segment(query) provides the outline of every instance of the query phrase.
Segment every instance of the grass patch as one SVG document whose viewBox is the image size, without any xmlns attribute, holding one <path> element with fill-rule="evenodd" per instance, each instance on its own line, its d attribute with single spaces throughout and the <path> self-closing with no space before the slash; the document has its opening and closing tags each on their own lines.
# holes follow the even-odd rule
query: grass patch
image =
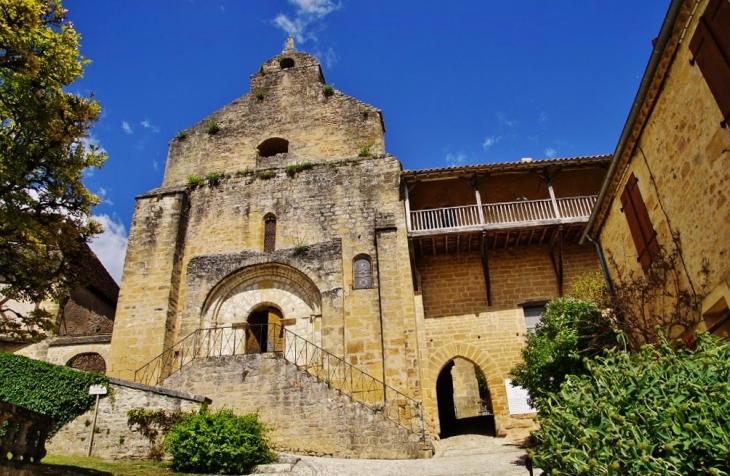
<svg viewBox="0 0 730 476">
<path fill-rule="evenodd" d="M 175 475 L 188 473 L 179 473 L 172 470 L 169 462 L 159 462 L 140 460 L 105 460 L 93 457 L 89 458 L 82 456 L 69 456 L 48 454 L 43 460 L 41 468 L 45 468 L 43 474 L 57 476 L 146 476 Z"/>
<path fill-rule="evenodd" d="M 298 173 L 305 170 L 309 170 L 313 168 L 313 164 L 310 162 L 306 162 L 302 163 L 297 163 L 286 167 L 286 172 L 290 177 L 294 177 Z"/>
<path fill-rule="evenodd" d="M 258 177 L 263 180 L 268 180 L 275 177 L 277 173 L 273 170 L 265 170 L 258 173 Z"/>
</svg>

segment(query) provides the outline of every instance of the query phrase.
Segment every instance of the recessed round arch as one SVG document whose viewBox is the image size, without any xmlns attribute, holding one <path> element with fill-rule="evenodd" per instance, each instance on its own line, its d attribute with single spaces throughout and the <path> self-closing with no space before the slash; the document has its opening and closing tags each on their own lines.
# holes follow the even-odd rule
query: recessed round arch
<svg viewBox="0 0 730 476">
<path fill-rule="evenodd" d="M 321 292 L 313 281 L 302 272 L 290 266 L 279 263 L 267 263 L 243 268 L 231 274 L 219 282 L 210 292 L 203 306 L 200 327 L 220 326 L 244 321 L 253 310 L 264 305 L 277 307 L 286 319 L 308 317 L 321 314 Z"/>
<path fill-rule="evenodd" d="M 272 137 L 265 140 L 259 144 L 257 148 L 259 153 L 259 156 L 264 157 L 270 157 L 274 156 L 278 154 L 283 154 L 288 153 L 289 149 L 289 141 L 285 139 L 278 137 Z"/>
</svg>

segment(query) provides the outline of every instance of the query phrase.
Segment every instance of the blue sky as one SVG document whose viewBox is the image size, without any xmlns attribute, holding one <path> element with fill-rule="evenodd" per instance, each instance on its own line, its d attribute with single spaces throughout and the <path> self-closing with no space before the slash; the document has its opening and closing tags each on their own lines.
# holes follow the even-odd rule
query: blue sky
<svg viewBox="0 0 730 476">
<path fill-rule="evenodd" d="M 63 0 L 82 39 L 81 53 L 93 62 L 70 90 L 86 95 L 93 91 L 102 106 L 102 116 L 89 138 L 107 151 L 109 158 L 103 168 L 86 174 L 85 185 L 105 200 L 93 212 L 108 231 L 91 245 L 115 278 L 119 281 L 135 196 L 161 184 L 169 142 L 175 134 L 249 91 L 249 77 L 269 58 L 281 52 L 288 33 L 296 38 L 296 49 L 319 57 L 326 80 L 338 90 L 382 109 L 386 127 L 386 150 L 400 159 L 406 170 L 469 164 L 613 153 L 668 6 L 667 0 L 572 0 L 501 2 L 486 0 L 217 0 L 111 1 Z"/>
</svg>

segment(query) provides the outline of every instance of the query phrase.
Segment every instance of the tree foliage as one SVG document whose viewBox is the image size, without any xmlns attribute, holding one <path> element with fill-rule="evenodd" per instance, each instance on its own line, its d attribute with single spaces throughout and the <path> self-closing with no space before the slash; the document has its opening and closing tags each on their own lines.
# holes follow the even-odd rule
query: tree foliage
<svg viewBox="0 0 730 476">
<path fill-rule="evenodd" d="M 569 376 L 557 393 L 547 396 L 539 415 L 540 430 L 533 434 L 537 444 L 532 450 L 535 463 L 549 474 L 622 475 L 730 475 L 730 343 L 705 334 L 699 334 L 694 351 L 681 345 L 677 350 L 662 336 L 656 345 L 646 345 L 638 352 L 613 351 L 586 363 L 587 375 Z"/>
<path fill-rule="evenodd" d="M 234 474 L 247 474 L 254 465 L 268 463 L 276 459 L 275 454 L 269 449 L 265 436 L 265 428 L 258 418 L 257 413 L 241 416 L 234 415 L 231 410 L 222 410 L 212 413 L 203 407 L 200 413 L 185 415 L 183 421 L 171 428 L 164 442 L 172 456 L 172 468 L 177 471 L 201 473 Z"/>
<path fill-rule="evenodd" d="M 527 345 L 522 351 L 522 362 L 516 365 L 510 373 L 514 384 L 524 388 L 528 391 L 531 402 L 539 411 L 543 399 L 551 392 L 557 391 L 567 375 L 582 375 L 588 372 L 583 360 L 585 356 L 591 358 L 616 344 L 616 335 L 612 328 L 610 320 L 601 313 L 593 302 L 569 298 L 558 298 L 549 302 L 534 332 L 527 335 Z"/>
<path fill-rule="evenodd" d="M 108 385 L 108 378 L 101 374 L 85 372 L 8 353 L 0 352 L 0 400 L 49 416 L 54 420 L 54 432 L 65 424 L 92 408 L 96 398 L 88 392 L 90 385 Z"/>
<path fill-rule="evenodd" d="M 31 302 L 55 299 L 72 285 L 77 277 L 70 266 L 85 249 L 87 240 L 101 231 L 99 224 L 90 219 L 91 207 L 100 200 L 88 191 L 81 182 L 84 169 L 101 166 L 106 157 L 101 150 L 88 143 L 88 131 L 97 119 L 100 109 L 93 97 L 86 98 L 63 90 L 82 74 L 82 67 L 89 62 L 79 54 L 79 37 L 59 0 L 0 0 L 0 282 L 4 282 L 0 299 L 0 334 L 14 336 L 38 336 L 38 331 L 50 327 L 49 315 L 40 309 L 22 316 L 6 307 L 8 299 Z"/>
</svg>

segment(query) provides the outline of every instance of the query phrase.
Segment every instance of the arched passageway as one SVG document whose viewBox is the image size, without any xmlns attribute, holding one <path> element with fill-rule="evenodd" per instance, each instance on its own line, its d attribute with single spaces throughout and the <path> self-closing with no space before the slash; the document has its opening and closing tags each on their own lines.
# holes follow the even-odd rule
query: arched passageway
<svg viewBox="0 0 730 476">
<path fill-rule="evenodd" d="M 463 434 L 478 434 L 495 436 L 495 424 L 489 389 L 483 372 L 469 360 L 457 357 L 448 362 L 440 372 L 436 382 L 436 394 L 441 438 Z"/>
<path fill-rule="evenodd" d="M 106 371 L 106 363 L 103 357 L 97 353 L 83 353 L 76 355 L 69 360 L 66 365 L 72 368 L 89 372 L 100 373 L 104 374 Z"/>
</svg>

